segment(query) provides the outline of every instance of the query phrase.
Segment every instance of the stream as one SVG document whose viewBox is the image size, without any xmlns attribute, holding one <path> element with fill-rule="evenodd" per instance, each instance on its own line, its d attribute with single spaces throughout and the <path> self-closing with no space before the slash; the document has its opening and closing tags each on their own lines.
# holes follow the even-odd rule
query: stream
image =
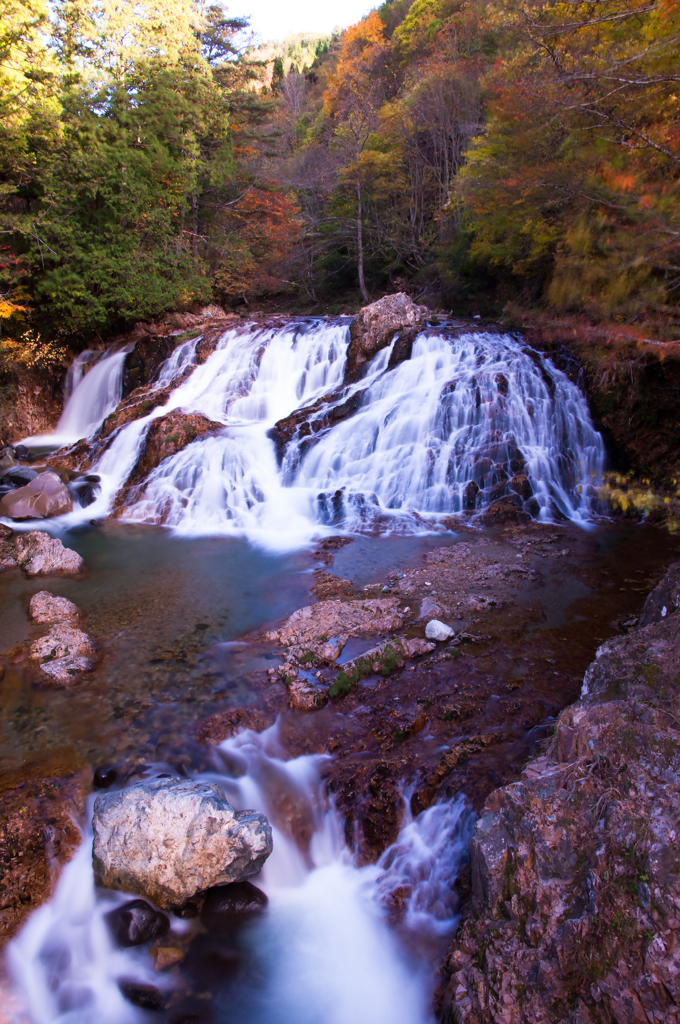
<svg viewBox="0 0 680 1024">
<path fill-rule="evenodd" d="M 598 495 L 607 456 L 580 389 L 547 359 L 513 336 L 440 327 L 422 331 L 405 361 L 393 362 L 396 340 L 376 355 L 359 382 L 343 382 L 349 332 L 345 321 L 295 320 L 281 327 L 250 325 L 226 329 L 202 363 L 199 337 L 180 341 L 150 386 L 164 396 L 97 448 L 97 429 L 121 403 L 126 349 L 79 355 L 70 372 L 67 403 L 55 435 L 25 440 L 38 454 L 90 438 L 99 488 L 93 503 L 43 525 L 86 559 L 85 577 L 32 580 L 0 573 L 0 631 L 13 659 L 7 660 L 1 686 L 0 782 L 6 790 L 28 777 L 115 767 L 118 785 L 169 774 L 216 782 L 236 809 L 253 808 L 266 814 L 274 829 L 274 851 L 255 883 L 270 899 L 264 915 L 225 934 L 205 919 L 172 916 L 171 936 L 183 956 L 170 970 L 154 971 L 148 948 L 116 949 L 104 916 L 128 897 L 95 888 L 91 859 L 92 792 L 81 822 L 82 845 L 62 873 L 52 899 L 31 914 L 6 951 L 14 991 L 32 1024 L 120 1024 L 154 1019 L 172 1024 L 432 1024 L 436 968 L 456 929 L 471 826 L 489 792 L 517 775 L 562 708 L 578 697 L 582 677 L 599 644 L 632 621 L 667 565 L 679 556 L 680 540 L 651 524 L 611 520 Z M 308 715 L 290 709 L 283 685 L 271 676 L 284 657 L 263 631 L 321 596 L 325 578 L 345 584 L 344 599 L 392 592 L 402 576 L 413 581 L 411 636 L 423 636 L 424 621 L 414 610 L 442 602 L 462 643 L 401 667 L 388 678 L 370 673 L 348 696 Z M 31 594 L 46 588 L 77 603 L 104 652 L 96 668 L 67 690 L 37 684 L 22 653 L 35 633 L 26 613 Z M 152 423 L 175 410 L 207 416 L 219 429 L 165 459 L 129 490 Z M 483 512 L 521 476 L 528 482 L 522 500 L 533 516 L 531 523 L 481 527 L 462 512 Z M 309 430 L 296 430 L 282 455 L 271 438 L 277 422 L 307 408 Z M 489 738 L 464 761 L 442 774 L 442 758 L 461 737 Z M 344 660 L 365 651 L 374 638 L 349 640 Z M 332 416 L 349 401 L 351 415 Z"/>
</svg>

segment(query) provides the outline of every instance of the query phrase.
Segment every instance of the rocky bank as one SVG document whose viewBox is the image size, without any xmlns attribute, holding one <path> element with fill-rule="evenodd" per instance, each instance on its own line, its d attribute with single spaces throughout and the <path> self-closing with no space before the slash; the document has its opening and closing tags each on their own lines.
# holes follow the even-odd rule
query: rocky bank
<svg viewBox="0 0 680 1024">
<path fill-rule="evenodd" d="M 517 782 L 493 792 L 485 803 L 471 842 L 471 896 L 460 928 L 442 969 L 441 1019 L 458 1024 L 556 1022 L 567 1024 L 670 1022 L 680 1018 L 680 661 L 680 567 L 676 565 L 649 597 L 635 629 L 602 645 L 585 675 L 581 699 L 561 713 L 544 754 L 529 763 Z"/>
</svg>

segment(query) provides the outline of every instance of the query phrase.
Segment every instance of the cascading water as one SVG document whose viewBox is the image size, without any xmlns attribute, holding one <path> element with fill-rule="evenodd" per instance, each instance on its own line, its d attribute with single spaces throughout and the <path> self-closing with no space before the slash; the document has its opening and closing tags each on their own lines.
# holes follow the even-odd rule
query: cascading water
<svg viewBox="0 0 680 1024">
<path fill-rule="evenodd" d="M 295 321 L 279 329 L 238 328 L 227 331 L 205 363 L 192 369 L 196 340 L 181 345 L 160 371 L 156 386 L 164 386 L 181 372 L 184 378 L 165 405 L 121 429 L 93 469 L 102 476 L 102 495 L 87 517 L 104 515 L 133 467 L 150 421 L 174 409 L 201 413 L 224 427 L 215 435 L 195 442 L 161 463 L 135 491 L 122 516 L 127 520 L 165 524 L 187 534 L 244 533 L 271 546 L 296 546 L 329 529 L 357 530 L 377 522 L 383 530 L 427 530 L 442 516 L 483 509 L 499 496 L 514 495 L 535 518 L 564 517 L 586 525 L 594 508 L 604 463 L 603 439 L 593 427 L 584 395 L 551 361 L 508 335 L 458 332 L 450 328 L 425 329 L 414 342 L 409 359 L 391 367 L 391 347 L 377 354 L 361 381 L 343 387 L 349 331 L 345 323 Z M 308 420 L 292 436 L 280 465 L 270 433 L 277 421 L 309 406 Z M 67 409 L 96 371 L 95 366 L 76 390 Z M 353 407 L 346 419 L 340 407 Z"/>
<path fill-rule="evenodd" d="M 86 835 L 75 859 L 65 868 L 53 900 L 33 914 L 7 953 L 11 973 L 26 1001 L 33 1024 L 126 1024 L 146 1018 L 122 996 L 120 979 L 160 987 L 167 1002 L 182 999 L 182 985 L 204 990 L 211 962 L 224 965 L 210 976 L 210 1001 L 211 1019 L 220 1024 L 237 1020 L 257 1024 L 427 1024 L 431 1021 L 432 941 L 445 945 L 457 922 L 457 903 L 452 888 L 466 855 L 472 816 L 462 799 L 432 807 L 405 825 L 396 843 L 386 851 L 377 865 L 357 868 L 343 838 L 341 823 L 319 780 L 319 768 L 325 757 L 305 756 L 286 761 L 279 746 L 276 726 L 260 734 L 246 730 L 215 749 L 216 771 L 198 777 L 220 784 L 235 808 L 255 808 L 266 813 L 273 827 L 274 851 L 256 882 L 269 896 L 268 912 L 231 942 L 227 957 L 243 960 L 246 968 L 235 973 L 224 968 L 227 955 L 215 936 L 202 934 L 191 921 L 172 917 L 172 934 L 180 938 L 194 934 L 179 979 L 153 972 L 147 947 L 115 949 L 104 915 L 128 898 L 119 893 L 95 891 L 91 861 L 91 834 Z M 388 923 L 390 897 L 398 889 L 408 904 L 397 932 Z"/>
<path fill-rule="evenodd" d="M 114 410 L 121 400 L 124 364 L 128 349 L 124 348 L 111 353 L 105 353 L 83 377 L 82 370 L 84 363 L 80 368 L 80 375 L 74 367 L 72 391 L 60 418 L 55 432 L 59 440 L 63 438 L 70 442 L 91 436 L 110 413 Z"/>
</svg>

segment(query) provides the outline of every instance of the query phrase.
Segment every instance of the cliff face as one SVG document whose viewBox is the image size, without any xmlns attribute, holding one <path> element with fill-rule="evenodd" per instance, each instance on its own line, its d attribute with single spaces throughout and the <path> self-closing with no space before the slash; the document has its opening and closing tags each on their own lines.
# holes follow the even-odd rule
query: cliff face
<svg viewBox="0 0 680 1024">
<path fill-rule="evenodd" d="M 680 1012 L 680 620 L 680 567 L 675 566 L 649 597 L 636 629 L 603 645 L 586 673 L 581 700 L 560 715 L 547 752 L 529 764 L 518 782 L 493 792 L 477 823 L 471 846 L 472 898 L 443 968 L 442 1019 L 459 1024 L 546 1022 L 580 1024 L 677 1021 Z"/>
<path fill-rule="evenodd" d="M 27 369 L 22 375 L 21 380 L 10 385 L 5 396 L 0 402 L 0 439 L 7 442 L 14 443 L 27 436 L 52 432 L 56 427 L 63 405 L 63 383 L 64 369 L 60 367 L 56 371 L 36 373 Z"/>
</svg>

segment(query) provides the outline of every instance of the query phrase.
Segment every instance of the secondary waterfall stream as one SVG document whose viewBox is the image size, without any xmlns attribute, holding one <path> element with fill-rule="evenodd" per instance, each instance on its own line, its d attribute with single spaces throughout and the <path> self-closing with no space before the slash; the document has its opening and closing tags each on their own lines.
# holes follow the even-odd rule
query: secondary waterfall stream
<svg viewBox="0 0 680 1024">
<path fill-rule="evenodd" d="M 160 463 L 126 499 L 120 517 L 135 522 L 162 523 L 188 535 L 241 533 L 273 547 L 296 547 L 329 530 L 381 529 L 412 532 L 429 529 L 440 517 L 486 507 L 495 499 L 518 489 L 536 519 L 563 517 L 585 525 L 594 510 L 604 462 L 603 439 L 593 427 L 584 395 L 549 359 L 508 335 L 430 327 L 417 336 L 408 359 L 393 366 L 392 345 L 378 353 L 359 382 L 342 386 L 350 332 L 345 323 L 300 320 L 275 328 L 247 326 L 227 330 L 203 365 L 194 365 L 197 339 L 181 344 L 159 371 L 156 387 L 182 379 L 165 403 L 118 429 L 92 468 L 102 477 L 101 493 L 95 505 L 64 519 L 64 524 L 107 514 L 140 455 L 151 421 L 175 410 L 203 414 L 215 423 L 214 435 L 196 441 Z M 96 424 L 110 407 L 114 378 L 125 355 L 117 353 L 99 361 L 75 388 L 64 414 L 73 433 L 83 435 L 84 423 Z M 276 422 L 307 406 L 310 423 L 294 434 L 280 462 L 270 434 Z M 352 413 L 344 418 L 337 409 L 352 402 Z"/>
<path fill-rule="evenodd" d="M 95 891 L 91 859 L 91 834 L 85 834 L 80 851 L 65 869 L 53 900 L 35 913 L 8 950 L 10 968 L 27 1001 L 33 1024 L 125 1024 L 147 1018 L 123 997 L 119 982 L 156 985 L 179 1016 L 163 1014 L 161 1019 L 278 1024 L 426 1024 L 430 1021 L 433 953 L 451 935 L 459 914 L 453 884 L 466 855 L 472 815 L 462 799 L 434 806 L 411 821 L 407 812 L 399 837 L 374 866 L 356 867 L 344 840 L 341 823 L 318 778 L 324 756 L 305 756 L 283 761 L 276 726 L 260 734 L 245 730 L 214 751 L 215 771 L 198 777 L 220 784 L 236 809 L 255 808 L 266 813 L 274 828 L 274 851 L 256 882 L 270 898 L 267 913 L 224 947 L 216 936 L 198 934 L 189 945 L 185 976 L 153 973 L 147 947 L 115 949 L 104 915 L 127 898 L 119 893 Z M 391 895 L 396 891 L 405 895 L 406 909 L 397 933 L 387 925 Z M 194 922 L 172 917 L 172 933 L 180 938 L 197 929 Z M 186 987 L 202 986 L 204 994 L 192 1003 Z M 209 1012 L 204 1017 L 191 1015 L 197 1006 Z"/>
</svg>

